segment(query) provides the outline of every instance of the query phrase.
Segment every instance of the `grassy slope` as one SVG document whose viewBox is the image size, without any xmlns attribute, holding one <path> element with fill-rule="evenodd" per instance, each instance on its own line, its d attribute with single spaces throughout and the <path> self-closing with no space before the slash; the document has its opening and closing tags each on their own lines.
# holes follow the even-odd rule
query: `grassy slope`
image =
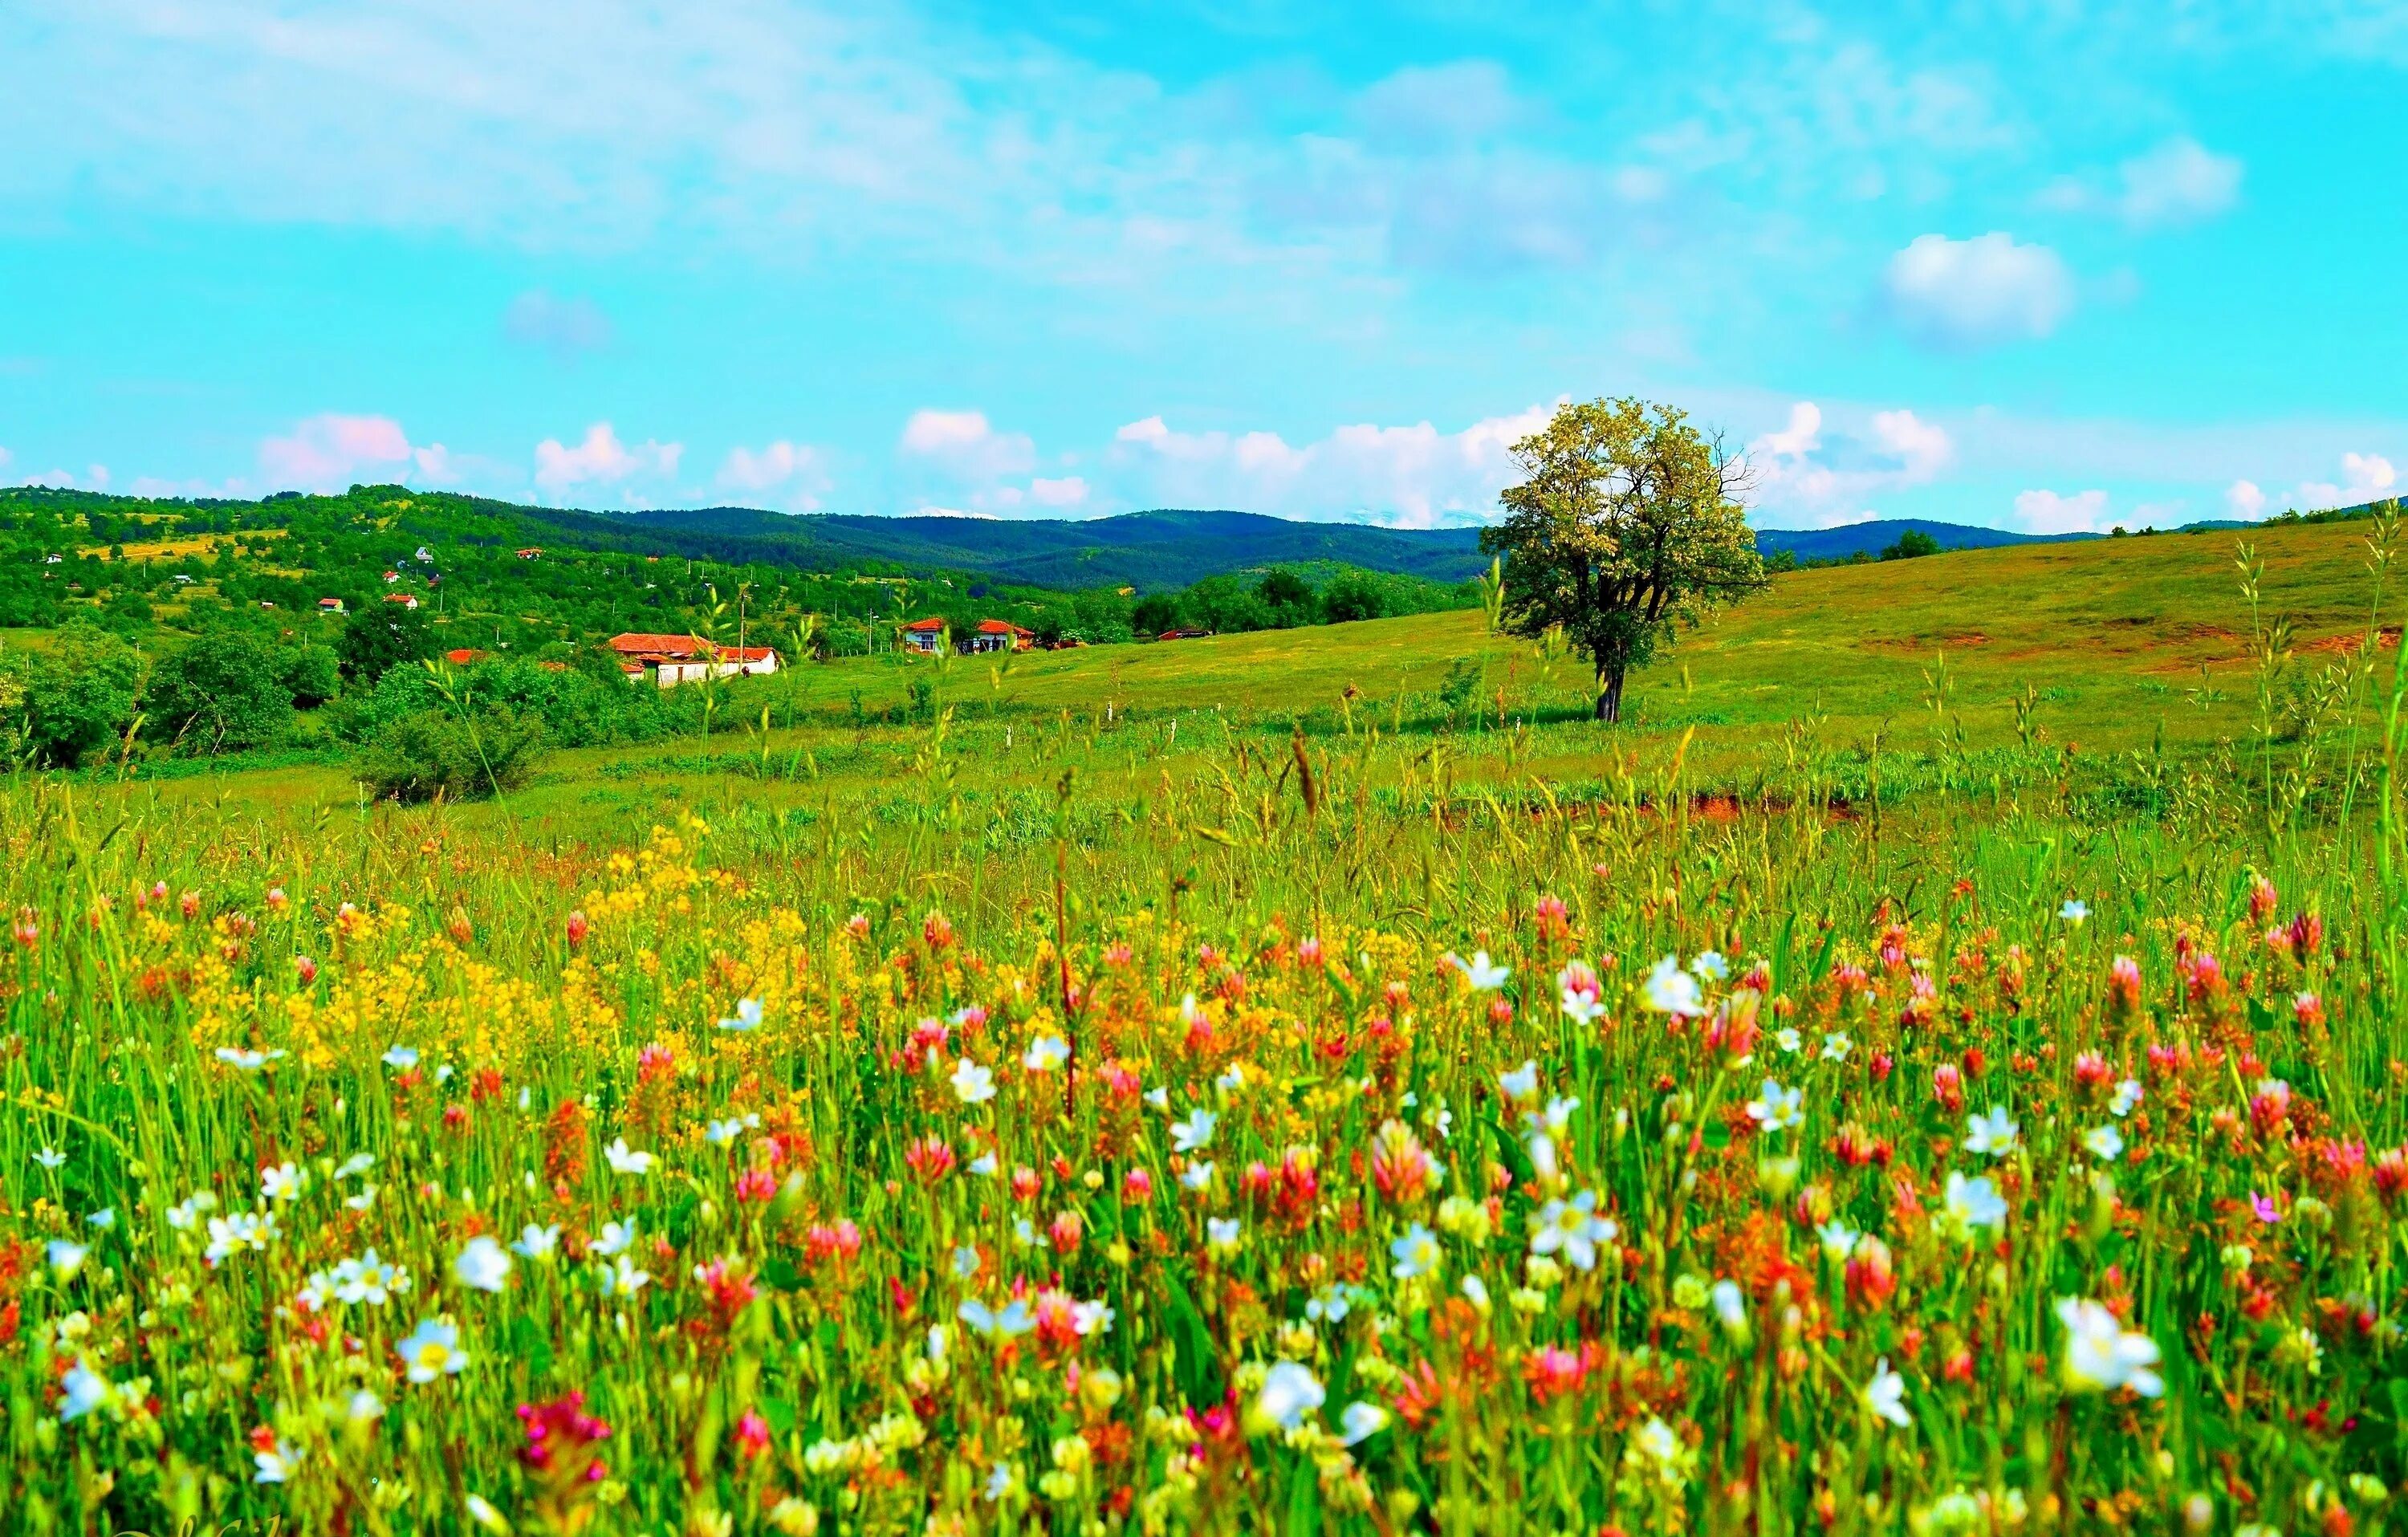
<svg viewBox="0 0 2408 1537">
<path fill-rule="evenodd" d="M 2116 737 L 2149 731 L 2157 714 L 2184 709 L 2204 662 L 2226 696 L 2240 688 L 2249 624 L 2229 539 L 2212 534 L 1966 552 L 1915 561 L 1813 570 L 1779 577 L 1770 591 L 1696 634 L 1635 681 L 1635 721 L 1774 725 L 1817 707 L 1838 724 L 1870 726 L 1921 708 L 1927 668 L 1944 652 L 1960 705 L 1992 726 L 2010 720 L 2008 701 L 2027 682 L 2044 693 L 2043 713 Z M 948 696 L 1050 709 L 1328 709 L 1350 682 L 1377 709 L 1398 692 L 1434 689 L 1455 656 L 1486 657 L 1497 682 L 1512 668 L 1517 700 L 1537 671 L 1526 643 L 1487 639 L 1478 614 L 1459 612 L 1313 629 L 1017 656 L 997 688 L 986 659 L 956 659 L 946 671 Z M 2308 643 L 2361 631 L 2372 586 L 2363 570 L 2363 529 L 2326 526 L 2268 531 L 2261 537 L 2269 617 L 2288 613 Z M 876 707 L 902 687 L 892 667 L 866 664 L 801 670 L 796 685 L 820 706 L 839 709 L 856 688 Z M 1587 692 L 1584 668 L 1564 661 L 1549 700 L 1559 710 L 1579 708 Z"/>
<path fill-rule="evenodd" d="M 2160 728 L 2178 746 L 2245 736 L 2255 705 L 2248 628 L 2229 537 L 2213 534 L 1965 552 L 1909 562 L 1797 572 L 1681 645 L 1634 682 L 1631 726 L 1609 734 L 1587 723 L 1586 669 L 1568 657 L 1544 681 L 1529 643 L 1485 637 L 1479 614 L 1462 612 L 1180 642 L 950 661 L 888 658 L 796 668 L 726 710 L 749 720 L 766 697 L 820 723 L 770 738 L 781 759 L 798 743 L 819 755 L 837 788 L 892 793 L 924 731 L 846 725 L 855 693 L 873 716 L 902 701 L 912 680 L 935 674 L 957 714 L 956 748 L 994 783 L 1043 783 L 1055 760 L 1038 743 L 1065 712 L 1082 724 L 1137 714 L 1155 753 L 1167 750 L 1160 722 L 1174 712 L 1220 710 L 1283 735 L 1290 715 L 1336 730 L 1340 692 L 1354 684 L 1355 720 L 1426 735 L 1439 714 L 1431 696 L 1458 656 L 1483 660 L 1484 699 L 1504 688 L 1510 713 L 1541 722 L 1517 769 L 1565 782 L 1595 776 L 1610 753 L 1659 762 L 1696 726 L 1689 760 L 1705 774 L 1742 777 L 1794 719 L 1820 711 L 1825 744 L 1916 746 L 1928 740 L 1927 672 L 1944 652 L 1957 716 L 1975 747 L 2013 740 L 2013 697 L 2030 684 L 2050 740 L 2078 742 L 2086 754 L 2144 747 Z M 2264 530 L 2267 608 L 2297 624 L 2302 670 L 2325 663 L 2316 645 L 2362 632 L 2372 585 L 2364 570 L 2363 525 Z M 698 777 L 667 765 L 697 750 L 686 741 L 560 754 L 524 804 L 570 816 Z M 308 766 L 175 783 L 162 788 L 174 798 L 229 797 L 241 803 L 350 806 L 355 794 L 342 768 Z M 1170 745 L 1181 754 L 1221 740 L 1192 725 Z M 713 753 L 748 752 L 742 739 L 720 738 Z M 999 719 L 1022 722 L 1007 755 Z M 2214 694 L 2198 699 L 2202 663 Z M 1455 751 L 1489 751 L 1469 738 Z"/>
</svg>

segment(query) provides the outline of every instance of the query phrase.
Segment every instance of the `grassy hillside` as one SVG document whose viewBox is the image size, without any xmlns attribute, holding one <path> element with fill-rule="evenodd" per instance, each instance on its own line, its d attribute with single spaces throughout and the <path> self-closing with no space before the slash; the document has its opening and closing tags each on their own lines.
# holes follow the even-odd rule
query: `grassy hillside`
<svg viewBox="0 0 2408 1537">
<path fill-rule="evenodd" d="M 2229 536 L 2205 534 L 1971 551 L 1908 562 L 1809 570 L 1778 576 L 1768 592 L 1691 636 L 1633 685 L 1634 723 L 1643 730 L 1673 723 L 1767 727 L 1813 712 L 1852 728 L 1871 729 L 1922 709 L 1926 672 L 1944 654 L 1958 704 L 1986 728 L 2011 725 L 2010 699 L 2028 683 L 2041 692 L 2052 716 L 2108 740 L 2147 733 L 2159 714 L 2186 733 L 2232 725 L 2251 625 Z M 1397 695 L 1434 691 L 1458 657 L 1483 665 L 1521 708 L 1545 718 L 1584 708 L 1589 697 L 1585 668 L 1566 657 L 1545 674 L 1529 643 L 1487 637 L 1478 613 L 1455 612 L 1319 628 L 1017 658 L 997 683 L 983 664 L 955 663 L 956 686 L 1033 710 L 1240 708 L 1327 713 L 1350 683 L 1376 706 Z M 2264 530 L 2255 542 L 2267 568 L 2264 611 L 2292 618 L 2302 643 L 2295 668 L 2313 668 L 2364 627 L 2372 594 L 2361 528 L 2331 525 Z M 866 664 L 804 670 L 793 684 L 812 704 L 831 708 L 893 668 Z M 2204 711 L 2190 701 L 2204 665 L 2213 695 Z"/>
<path fill-rule="evenodd" d="M 1635 680 L 1626 725 L 1607 730 L 1589 721 L 1589 677 L 1574 657 L 1545 658 L 1532 643 L 1487 636 L 1477 613 L 1457 612 L 1197 640 L 938 662 L 895 656 L 838 660 L 730 687 L 713 706 L 717 734 L 557 753 L 509 805 L 445 812 L 480 822 L 507 817 L 575 838 L 605 826 L 638 827 L 696 800 L 849 826 L 907 814 L 938 786 L 985 815 L 1041 816 L 1042 787 L 1068 768 L 1102 794 L 1144 796 L 1163 773 L 1212 772 L 1234 753 L 1275 759 L 1298 723 L 1321 751 L 1354 755 L 1366 782 L 1404 789 L 1440 775 L 1458 790 L 1601 794 L 1678 771 L 1698 791 L 1912 797 L 1939 787 L 2086 786 L 2086 795 L 2158 797 L 2181 773 L 2256 781 L 2265 768 L 2251 623 L 2228 536 L 2210 534 L 1986 551 L 1790 574 Z M 2293 652 L 2273 677 L 2274 758 L 2288 766 L 2319 741 L 2312 780 L 2329 794 L 2358 710 L 2315 705 L 2367 623 L 2363 528 L 2328 525 L 2263 530 L 2264 610 L 2297 625 Z M 356 798 L 347 764 L 328 758 L 162 781 L 169 799 L 350 806 Z"/>
</svg>

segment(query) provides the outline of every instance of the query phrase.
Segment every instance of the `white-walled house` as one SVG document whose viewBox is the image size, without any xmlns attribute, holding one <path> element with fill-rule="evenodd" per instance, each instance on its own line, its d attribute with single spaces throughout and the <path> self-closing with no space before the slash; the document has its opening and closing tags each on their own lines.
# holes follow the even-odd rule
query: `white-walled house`
<svg viewBox="0 0 2408 1537">
<path fill-rule="evenodd" d="M 613 637 L 609 644 L 626 668 L 631 682 L 640 682 L 645 670 L 652 671 L 659 687 L 667 688 L 682 682 L 746 675 L 768 675 L 778 671 L 779 654 L 771 648 L 724 646 L 694 636 L 650 633 L 627 633 Z"/>
</svg>

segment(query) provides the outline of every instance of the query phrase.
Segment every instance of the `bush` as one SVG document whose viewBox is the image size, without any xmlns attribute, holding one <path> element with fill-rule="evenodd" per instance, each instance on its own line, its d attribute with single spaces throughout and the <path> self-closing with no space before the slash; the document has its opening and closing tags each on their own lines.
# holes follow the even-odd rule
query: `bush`
<svg viewBox="0 0 2408 1537">
<path fill-rule="evenodd" d="M 286 666 L 277 648 L 255 634 L 235 628 L 208 630 L 166 656 L 155 668 L 144 697 L 147 730 L 155 738 L 174 740 L 188 750 L 211 754 L 265 743 L 281 736 L 291 725 L 293 696 L 285 682 Z"/>
<path fill-rule="evenodd" d="M 1910 529 L 1901 534 L 1897 541 L 1881 552 L 1880 560 L 1886 561 L 1925 557 L 1941 553 L 1942 547 L 1934 537 L 1919 530 Z"/>
<path fill-rule="evenodd" d="M 1163 594 L 1153 594 L 1144 597 L 1136 604 L 1130 619 L 1135 634 L 1153 637 L 1182 626 L 1182 616 L 1176 597 Z"/>
<path fill-rule="evenodd" d="M 46 762 L 71 768 L 95 750 L 104 750 L 122 737 L 132 723 L 141 688 L 144 663 L 141 654 L 123 639 L 80 619 L 60 628 L 54 648 L 33 661 L 26 682 L 27 730 L 31 743 Z"/>
<path fill-rule="evenodd" d="M 279 656 L 282 682 L 296 707 L 311 710 L 326 703 L 337 695 L 340 682 L 338 658 L 332 647 L 311 642 L 280 650 Z"/>
<path fill-rule="evenodd" d="M 485 706 L 456 711 L 441 709 L 416 710 L 391 719 L 380 729 L 363 759 L 359 777 L 379 798 L 390 797 L 408 802 L 472 798 L 517 788 L 532 774 L 545 747 L 545 732 L 540 721 L 503 707 Z"/>
<path fill-rule="evenodd" d="M 1335 624 L 1379 618 L 1386 612 L 1386 603 L 1380 586 L 1366 574 L 1349 571 L 1333 578 L 1321 594 L 1321 610 L 1327 622 Z"/>
<path fill-rule="evenodd" d="M 338 640 L 339 666 L 344 676 L 374 683 L 396 667 L 434 655 L 437 642 L 424 611 L 377 601 L 349 614 Z"/>
<path fill-rule="evenodd" d="M 700 688 L 664 689 L 629 683 L 612 664 L 608 673 L 556 669 L 535 663 L 494 658 L 449 672 L 450 687 L 462 697 L 538 720 L 555 746 L 579 747 L 652 740 L 694 727 L 701 709 Z M 393 720 L 447 705 L 443 682 L 423 666 L 391 668 L 371 692 L 346 702 L 343 733 L 355 740 L 374 740 Z"/>
</svg>

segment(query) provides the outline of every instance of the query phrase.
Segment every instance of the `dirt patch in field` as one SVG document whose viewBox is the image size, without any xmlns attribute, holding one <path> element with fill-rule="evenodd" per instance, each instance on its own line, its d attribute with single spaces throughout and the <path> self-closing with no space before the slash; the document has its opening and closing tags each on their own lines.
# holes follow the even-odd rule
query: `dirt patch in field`
<svg viewBox="0 0 2408 1537">
<path fill-rule="evenodd" d="M 2364 639 L 2363 632 L 2329 637 L 2301 644 L 2299 649 L 2304 653 L 2342 655 L 2355 654 L 2361 649 Z M 2401 626 L 2392 625 L 2381 628 L 2377 633 L 2377 650 L 2395 649 L 2401 641 Z"/>
<path fill-rule="evenodd" d="M 1936 650 L 1956 650 L 1978 648 L 1991 644 L 1991 637 L 1980 632 L 1968 631 L 1935 637 L 1930 636 L 1875 638 L 1863 638 L 1856 642 L 1863 647 L 1880 651 L 1912 654 L 1928 654 Z"/>
</svg>

